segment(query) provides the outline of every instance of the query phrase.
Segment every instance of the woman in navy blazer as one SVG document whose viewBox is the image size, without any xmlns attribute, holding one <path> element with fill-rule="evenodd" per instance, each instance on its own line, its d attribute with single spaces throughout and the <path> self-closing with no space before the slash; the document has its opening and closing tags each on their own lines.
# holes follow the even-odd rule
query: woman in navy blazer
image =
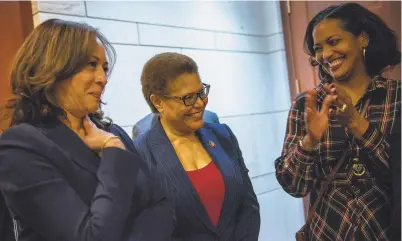
<svg viewBox="0 0 402 241">
<path fill-rule="evenodd" d="M 144 164 L 126 133 L 118 126 L 106 121 L 99 110 L 102 103 L 101 97 L 107 83 L 108 69 L 112 65 L 114 54 L 113 48 L 97 30 L 88 25 L 53 19 L 46 21 L 33 30 L 23 44 L 18 53 L 13 67 L 11 79 L 12 88 L 15 98 L 8 103 L 7 110 L 11 111 L 11 126 L 0 137 L 0 189 L 5 198 L 6 204 L 14 222 L 14 230 L 18 240 L 29 241 L 99 241 L 170 240 L 175 224 L 173 207 L 164 195 L 154 174 Z"/>
<path fill-rule="evenodd" d="M 176 53 L 162 53 L 151 58 L 145 65 L 141 77 L 142 89 L 146 100 L 154 113 L 159 113 L 160 117 L 148 132 L 136 139 L 135 144 L 140 154 L 147 162 L 150 168 L 158 173 L 163 188 L 170 199 L 174 202 L 177 222 L 177 226 L 173 235 L 173 240 L 187 241 L 211 241 L 215 240 L 224 241 L 257 241 L 260 227 L 260 218 L 259 205 L 254 191 L 236 138 L 228 126 L 223 124 L 204 123 L 203 114 L 208 101 L 209 85 L 201 83 L 196 63 L 190 58 L 184 55 Z"/>
</svg>

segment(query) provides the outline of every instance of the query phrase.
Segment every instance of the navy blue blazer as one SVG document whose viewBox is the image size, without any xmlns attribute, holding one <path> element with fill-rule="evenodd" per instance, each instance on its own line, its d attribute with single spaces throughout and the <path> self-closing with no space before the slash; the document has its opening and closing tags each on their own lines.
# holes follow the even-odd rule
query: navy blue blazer
<svg viewBox="0 0 402 241">
<path fill-rule="evenodd" d="M 149 130 L 159 118 L 159 114 L 150 113 L 134 125 L 132 131 L 132 137 L 134 141 L 138 136 L 139 136 Z M 219 119 L 216 113 L 206 110 L 205 109 L 203 118 L 205 122 L 215 123 L 219 124 Z"/>
<path fill-rule="evenodd" d="M 0 191 L 0 240 L 3 241 L 15 241 L 14 236 L 13 227 L 13 223 L 5 202 L 3 195 L 2 195 Z"/>
<path fill-rule="evenodd" d="M 210 241 L 214 240 L 225 241 L 257 241 L 260 227 L 260 217 L 259 204 L 254 191 L 236 138 L 228 126 L 223 124 L 205 123 L 204 127 L 197 131 L 201 141 L 222 174 L 225 186 L 225 195 L 219 222 L 216 227 L 212 223 L 196 191 L 186 173 L 160 122 L 158 120 L 149 131 L 134 141 L 136 148 L 151 169 L 156 169 L 156 173 L 160 176 L 161 184 L 167 195 L 175 204 L 177 224 L 172 240 L 189 241 Z M 209 145 L 210 141 L 215 143 L 214 148 Z"/>
<path fill-rule="evenodd" d="M 84 144 L 82 140 L 70 129 L 59 121 L 53 121 L 42 125 L 21 124 L 13 127 L 4 132 L 0 139 L 0 188 L 19 228 L 19 241 L 79 241 L 122 240 L 127 241 L 142 240 L 170 240 L 175 224 L 175 220 L 173 207 L 160 189 L 159 182 L 146 166 L 136 151 L 130 137 L 119 127 L 115 125 L 110 130 L 121 137 L 127 150 L 116 148 L 106 148 L 101 158 Z"/>
</svg>

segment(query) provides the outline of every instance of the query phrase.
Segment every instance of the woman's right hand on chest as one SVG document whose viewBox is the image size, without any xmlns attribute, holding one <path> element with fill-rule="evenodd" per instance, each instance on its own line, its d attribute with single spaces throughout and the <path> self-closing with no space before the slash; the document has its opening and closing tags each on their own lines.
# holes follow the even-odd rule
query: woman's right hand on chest
<svg viewBox="0 0 402 241">
<path fill-rule="evenodd" d="M 90 119 L 91 118 L 87 117 L 83 120 L 83 124 L 85 131 L 86 135 L 82 138 L 85 144 L 91 149 L 96 152 L 101 153 L 105 148 L 109 147 L 113 147 L 120 148 L 124 150 L 125 150 L 125 147 L 123 143 L 120 138 L 110 133 L 98 128 Z"/>
</svg>

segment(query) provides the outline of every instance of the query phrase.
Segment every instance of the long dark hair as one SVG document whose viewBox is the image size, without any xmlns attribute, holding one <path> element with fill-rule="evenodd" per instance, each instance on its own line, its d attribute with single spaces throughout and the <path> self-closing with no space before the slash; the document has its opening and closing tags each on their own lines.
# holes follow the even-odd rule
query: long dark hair
<svg viewBox="0 0 402 241">
<path fill-rule="evenodd" d="M 307 54 L 310 55 L 310 63 L 314 66 L 319 65 L 319 78 L 323 81 L 331 80 L 333 78 L 314 60 L 315 52 L 313 47 L 314 43 L 312 34 L 314 29 L 317 24 L 326 19 L 339 19 L 343 25 L 344 30 L 349 32 L 356 36 L 364 32 L 368 35 L 369 43 L 366 49 L 364 64 L 368 75 L 372 77 L 382 74 L 383 70 L 388 66 L 395 66 L 401 62 L 401 53 L 398 49 L 396 35 L 384 22 L 381 18 L 362 6 L 356 3 L 343 3 L 345 4 L 332 5 L 321 11 L 309 22 L 304 39 L 304 49 Z"/>
<path fill-rule="evenodd" d="M 65 117 L 66 113 L 58 104 L 56 100 L 55 91 L 56 86 L 59 82 L 70 78 L 79 72 L 87 63 L 97 44 L 97 39 L 102 43 L 105 49 L 110 68 L 114 66 L 116 53 L 113 47 L 101 33 L 96 29 L 84 23 L 80 23 L 55 19 L 49 19 L 35 28 L 25 40 L 17 53 L 12 67 L 11 78 L 11 90 L 14 95 L 6 104 L 5 109 L 11 110 L 11 126 L 21 123 L 36 123 L 41 122 L 50 117 Z M 89 114 L 91 119 L 98 127 L 107 128 L 111 123 L 111 119 L 108 120 L 103 117 L 103 113 L 100 107 L 98 112 Z"/>
</svg>

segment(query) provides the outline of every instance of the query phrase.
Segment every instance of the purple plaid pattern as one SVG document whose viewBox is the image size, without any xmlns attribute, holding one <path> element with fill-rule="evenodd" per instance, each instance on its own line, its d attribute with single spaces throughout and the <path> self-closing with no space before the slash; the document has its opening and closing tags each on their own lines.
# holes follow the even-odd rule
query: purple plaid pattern
<svg viewBox="0 0 402 241">
<path fill-rule="evenodd" d="M 311 190 L 318 192 L 322 181 L 325 180 L 342 155 L 344 151 L 349 150 L 353 153 L 359 153 L 360 160 L 366 168 L 366 173 L 358 178 L 352 174 L 352 157 L 343 164 L 314 213 L 310 228 L 311 240 L 357 240 L 392 240 L 389 233 L 390 219 L 390 188 L 387 184 L 387 179 L 390 175 L 388 162 L 390 146 L 389 139 L 395 117 L 400 111 L 401 81 L 387 80 L 377 76 L 369 86 L 366 92 L 355 106 L 357 110 L 361 110 L 365 102 L 369 99 L 369 105 L 365 114 L 366 119 L 370 121 L 369 127 L 361 141 L 351 142 L 352 134 L 332 117 L 329 122 L 329 127 L 320 141 L 318 149 L 314 151 L 305 151 L 298 144 L 300 139 L 307 134 L 304 118 L 304 111 L 305 93 L 299 95 L 293 103 L 288 116 L 287 129 L 282 154 L 275 162 L 277 179 L 285 191 L 295 197 L 303 197 L 309 194 Z M 317 88 L 317 102 L 319 107 L 326 95 L 321 83 Z"/>
</svg>

